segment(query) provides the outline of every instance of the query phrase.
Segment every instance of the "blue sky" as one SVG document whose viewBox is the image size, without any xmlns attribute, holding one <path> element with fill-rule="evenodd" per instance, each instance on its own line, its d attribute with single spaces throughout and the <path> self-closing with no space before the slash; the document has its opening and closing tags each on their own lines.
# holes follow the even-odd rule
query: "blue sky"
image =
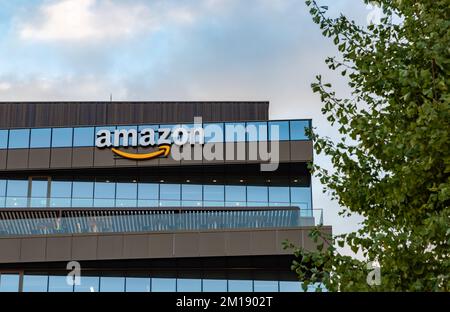
<svg viewBox="0 0 450 312">
<path fill-rule="evenodd" d="M 327 69 L 323 62 L 326 57 L 336 55 L 337 51 L 330 41 L 322 37 L 317 25 L 312 22 L 303 0 L 117 0 L 0 0 L 0 101 L 108 100 L 111 92 L 114 100 L 267 100 L 271 102 L 271 119 L 312 118 L 320 133 L 333 137 L 337 134 L 325 121 L 320 112 L 320 100 L 311 92 L 310 85 L 316 75 L 320 73 L 335 85 L 338 93 L 344 95 L 348 92 L 345 81 Z M 358 218 L 344 219 L 337 217 L 338 206 L 322 194 L 319 182 L 314 180 L 314 207 L 325 209 L 325 223 L 333 225 L 337 233 L 354 229 Z M 330 16 L 342 12 L 363 24 L 370 11 L 360 0 L 323 0 L 319 2 L 330 7 Z M 321 157 L 316 157 L 317 162 L 327 165 L 327 161 Z"/>
</svg>

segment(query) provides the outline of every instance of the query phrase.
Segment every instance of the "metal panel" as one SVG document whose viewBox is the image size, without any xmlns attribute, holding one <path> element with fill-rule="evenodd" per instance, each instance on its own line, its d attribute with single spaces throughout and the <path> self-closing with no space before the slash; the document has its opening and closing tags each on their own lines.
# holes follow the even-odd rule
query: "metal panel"
<svg viewBox="0 0 450 312">
<path fill-rule="evenodd" d="M 50 164 L 50 150 L 51 149 L 48 148 L 44 149 L 30 149 L 29 152 L 29 158 L 28 165 L 29 169 L 45 169 L 49 168 Z"/>
</svg>

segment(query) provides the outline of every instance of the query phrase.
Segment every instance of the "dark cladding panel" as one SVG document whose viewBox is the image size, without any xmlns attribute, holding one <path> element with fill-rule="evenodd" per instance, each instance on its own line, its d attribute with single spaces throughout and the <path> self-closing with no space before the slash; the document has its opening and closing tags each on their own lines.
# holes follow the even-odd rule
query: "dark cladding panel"
<svg viewBox="0 0 450 312">
<path fill-rule="evenodd" d="M 31 102 L 27 103 L 9 102 L 0 103 L 0 128 L 24 128 L 93 125 L 120 124 L 143 124 L 192 123 L 195 116 L 201 116 L 205 122 L 224 121 L 267 120 L 269 103 L 265 102 Z"/>
</svg>

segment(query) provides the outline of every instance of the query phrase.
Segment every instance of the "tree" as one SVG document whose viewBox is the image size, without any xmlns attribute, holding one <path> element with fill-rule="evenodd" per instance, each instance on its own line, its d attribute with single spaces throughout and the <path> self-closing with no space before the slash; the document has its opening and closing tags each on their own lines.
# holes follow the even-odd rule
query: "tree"
<svg viewBox="0 0 450 312">
<path fill-rule="evenodd" d="M 351 98 L 338 98 L 330 83 L 324 83 L 320 75 L 312 86 L 312 90 L 320 95 L 323 105 L 322 112 L 330 123 L 338 128 L 341 138 L 336 142 L 311 132 L 316 152 L 328 155 L 335 170 L 329 171 L 317 165 L 311 165 L 312 170 L 332 197 L 343 207 L 340 213 L 343 217 L 357 212 L 365 218 L 359 230 L 348 234 L 325 237 L 318 226 L 310 235 L 318 244 L 316 250 L 309 251 L 287 243 L 286 247 L 293 247 L 296 258 L 292 266 L 305 288 L 310 284 L 320 282 L 330 291 L 450 291 L 450 285 L 450 111 L 449 81 L 450 63 L 450 0 L 385 0 L 375 1 L 383 11 L 381 23 L 361 26 L 342 15 L 336 19 L 325 16 L 328 8 L 308 0 L 307 4 L 314 22 L 318 24 L 324 36 L 332 39 L 342 58 L 332 57 L 325 59 L 329 69 L 341 72 L 351 89 Z M 369 262 L 377 262 L 381 269 L 381 279 L 379 285 L 369 285 L 372 269 Z M 353 251 L 362 253 L 364 261 L 340 254 L 336 248 L 348 244 Z"/>
</svg>

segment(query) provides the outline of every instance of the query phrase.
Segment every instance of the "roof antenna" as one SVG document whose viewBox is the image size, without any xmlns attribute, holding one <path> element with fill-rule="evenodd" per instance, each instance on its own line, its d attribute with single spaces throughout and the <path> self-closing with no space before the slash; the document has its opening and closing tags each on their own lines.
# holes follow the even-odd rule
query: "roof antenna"
<svg viewBox="0 0 450 312">
<path fill-rule="evenodd" d="M 112 102 L 112 92 L 110 95 L 110 102 Z"/>
</svg>

